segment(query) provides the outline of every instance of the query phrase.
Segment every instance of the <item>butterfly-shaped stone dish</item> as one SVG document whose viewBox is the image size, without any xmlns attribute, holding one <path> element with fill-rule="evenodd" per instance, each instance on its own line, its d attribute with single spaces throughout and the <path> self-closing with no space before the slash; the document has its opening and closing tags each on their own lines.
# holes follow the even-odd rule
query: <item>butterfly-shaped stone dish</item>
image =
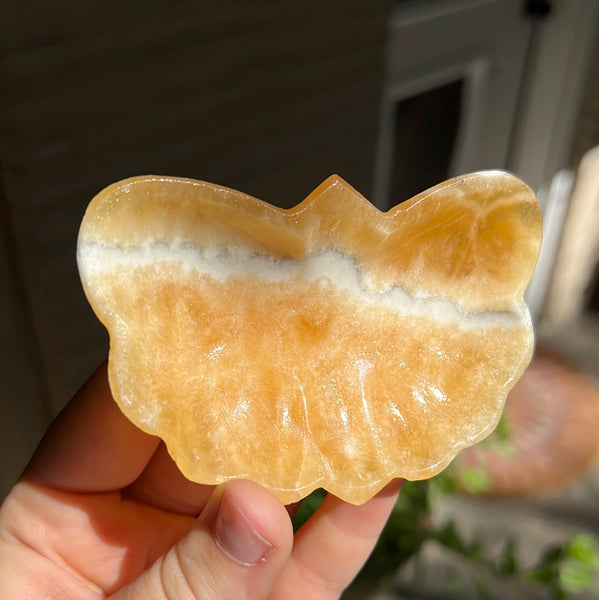
<svg viewBox="0 0 599 600">
<path fill-rule="evenodd" d="M 92 200 L 82 222 L 78 243 L 78 263 L 86 296 L 110 335 L 109 378 L 114 398 L 127 417 L 143 430 L 161 437 L 186 478 L 213 485 L 232 478 L 249 478 L 266 486 L 285 503 L 297 501 L 319 486 L 351 503 L 362 504 L 393 478 L 422 479 L 440 472 L 460 450 L 487 436 L 497 423 L 507 393 L 530 361 L 533 345 L 532 328 L 523 295 L 538 256 L 542 229 L 539 207 L 530 189 L 508 173 L 492 171 L 471 174 L 444 182 L 383 214 L 339 177 L 331 176 L 295 208 L 283 210 L 222 186 L 186 179 L 152 176 L 133 178 L 111 185 Z"/>
</svg>

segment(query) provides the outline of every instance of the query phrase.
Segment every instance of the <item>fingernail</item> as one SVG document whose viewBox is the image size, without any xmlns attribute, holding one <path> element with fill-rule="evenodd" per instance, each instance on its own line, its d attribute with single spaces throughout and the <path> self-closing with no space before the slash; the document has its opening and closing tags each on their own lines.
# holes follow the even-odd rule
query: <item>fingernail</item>
<svg viewBox="0 0 599 600">
<path fill-rule="evenodd" d="M 239 564 L 246 566 L 252 566 L 264 560 L 269 551 L 273 550 L 273 545 L 259 534 L 229 496 L 225 489 L 215 521 L 214 529 L 216 543 L 226 555 Z"/>
</svg>

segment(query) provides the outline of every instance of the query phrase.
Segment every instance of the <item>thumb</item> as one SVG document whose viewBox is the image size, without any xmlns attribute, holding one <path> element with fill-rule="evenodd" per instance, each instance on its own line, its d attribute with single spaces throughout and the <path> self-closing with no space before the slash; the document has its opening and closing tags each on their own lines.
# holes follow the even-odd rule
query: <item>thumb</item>
<svg viewBox="0 0 599 600">
<path fill-rule="evenodd" d="M 262 600 L 266 598 L 290 556 L 293 534 L 290 519 L 284 506 L 267 490 L 250 481 L 236 480 L 216 488 L 192 530 L 135 581 L 112 597 L 113 600 Z"/>
</svg>

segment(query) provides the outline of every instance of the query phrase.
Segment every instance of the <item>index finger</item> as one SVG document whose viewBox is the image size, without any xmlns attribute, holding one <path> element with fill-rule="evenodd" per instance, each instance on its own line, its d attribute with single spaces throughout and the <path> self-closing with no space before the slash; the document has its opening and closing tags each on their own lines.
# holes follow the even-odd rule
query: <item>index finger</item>
<svg viewBox="0 0 599 600">
<path fill-rule="evenodd" d="M 25 472 L 24 478 L 34 483 L 70 492 L 103 492 L 119 490 L 134 481 L 141 473 L 154 453 L 159 443 L 159 439 L 142 432 L 125 417 L 112 398 L 107 378 L 107 366 L 104 362 L 84 385 L 53 423 L 40 444 Z"/>
</svg>

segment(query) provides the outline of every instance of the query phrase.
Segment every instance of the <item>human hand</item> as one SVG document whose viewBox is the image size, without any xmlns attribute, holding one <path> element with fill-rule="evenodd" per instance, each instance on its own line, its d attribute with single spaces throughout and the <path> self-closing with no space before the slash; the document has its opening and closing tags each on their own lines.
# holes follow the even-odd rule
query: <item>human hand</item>
<svg viewBox="0 0 599 600">
<path fill-rule="evenodd" d="M 271 493 L 255 483 L 238 479 L 214 488 L 189 482 L 181 474 L 159 440 L 140 431 L 124 417 L 110 396 L 105 366 L 94 374 L 49 430 L 25 472 L 0 509 L 0 597 L 15 600 L 95 600 L 109 597 L 115 600 L 265 600 L 330 600 L 339 597 L 367 559 L 393 506 L 401 483 L 394 481 L 363 506 L 352 506 L 330 495 L 294 538 L 289 513 Z"/>
</svg>

